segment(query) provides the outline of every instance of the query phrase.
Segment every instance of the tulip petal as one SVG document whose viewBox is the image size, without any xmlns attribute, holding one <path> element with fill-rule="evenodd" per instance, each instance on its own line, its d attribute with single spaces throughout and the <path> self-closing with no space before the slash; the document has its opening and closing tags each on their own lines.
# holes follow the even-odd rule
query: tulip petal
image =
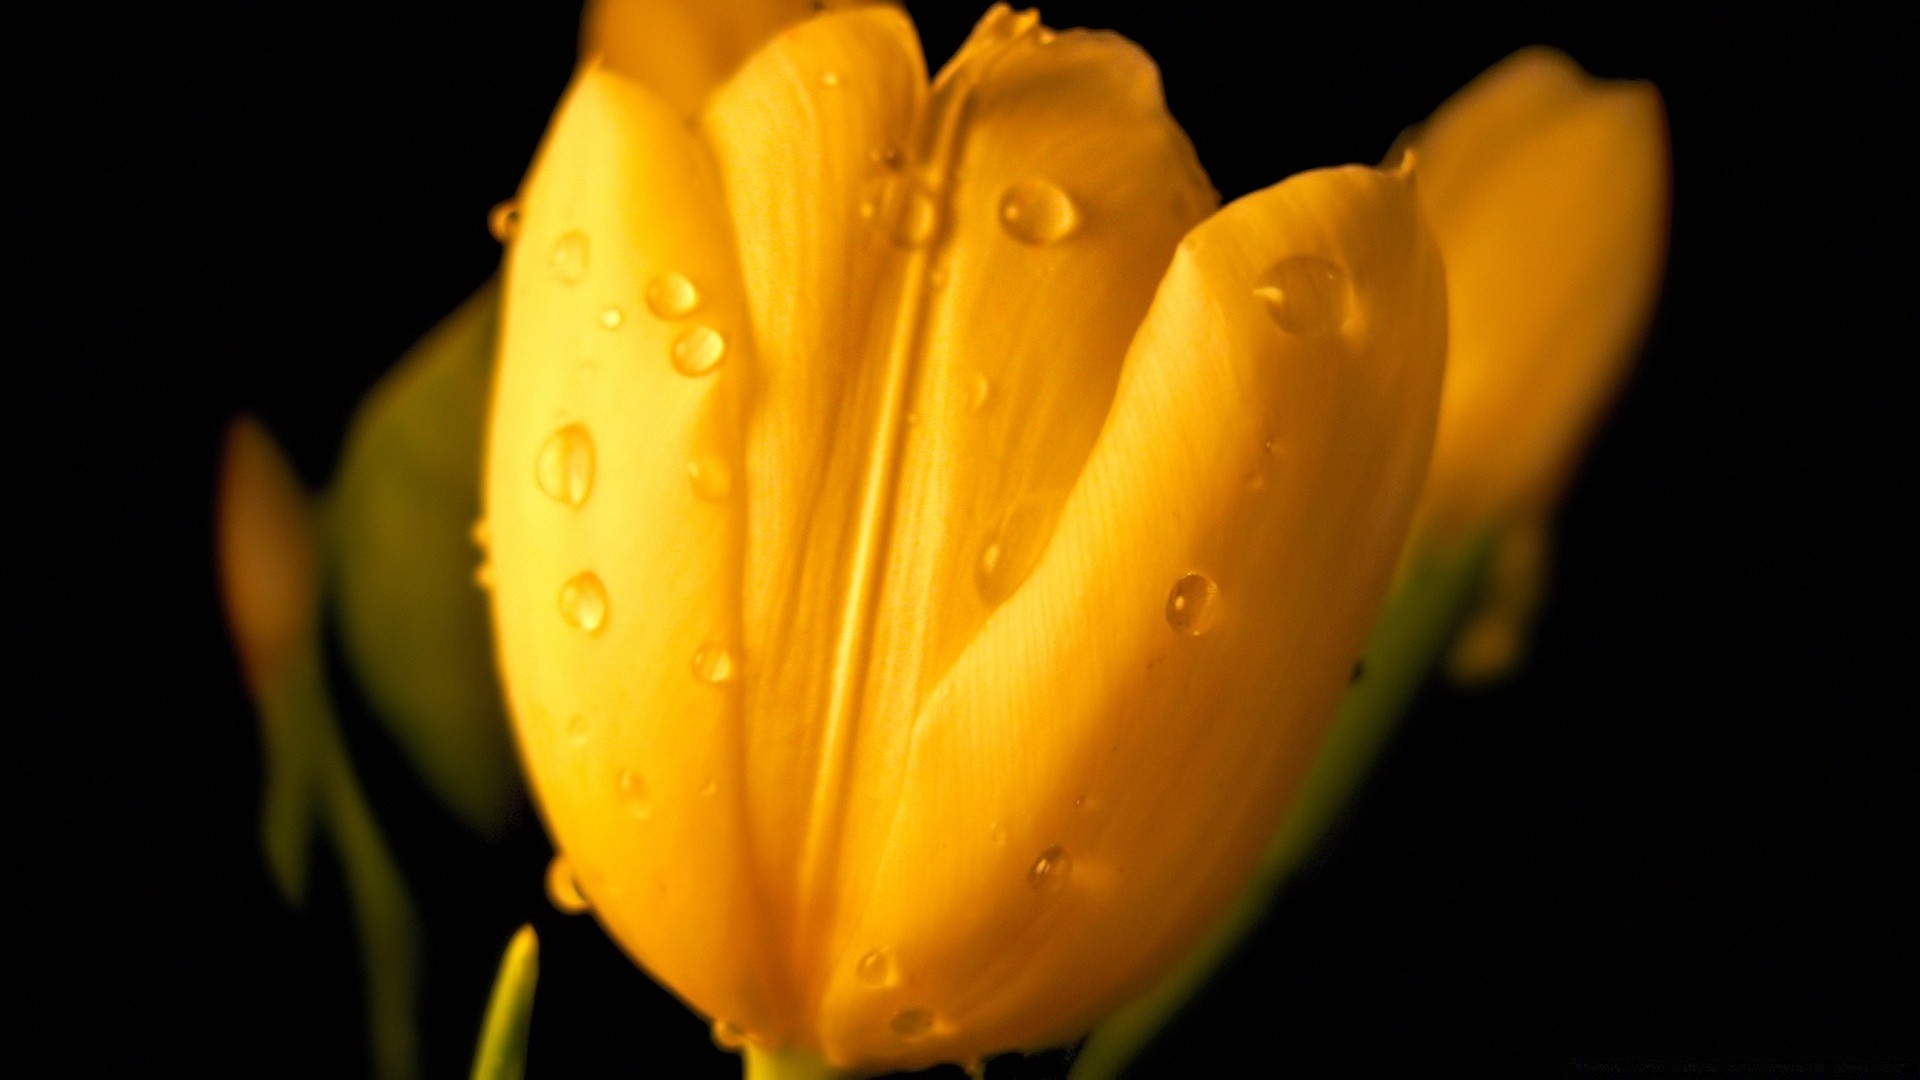
<svg viewBox="0 0 1920 1080">
<path fill-rule="evenodd" d="M 806 0 L 591 0 L 583 19 L 580 57 L 588 63 L 598 60 L 609 69 L 647 86 L 683 116 L 694 115 L 710 91 L 728 77 L 743 60 L 783 28 L 808 16 L 817 6 Z"/>
<path fill-rule="evenodd" d="M 1125 347 L 1179 238 L 1215 201 L 1183 135 L 1166 114 L 1153 64 L 1114 35 L 1044 32 L 1033 18 L 996 8 L 929 94 L 912 25 L 895 11 L 874 9 L 818 18 L 784 33 L 716 95 L 703 118 L 735 219 L 758 351 L 745 474 L 749 529 L 745 600 L 750 785 L 756 790 L 754 833 L 770 890 L 793 912 L 794 965 L 811 968 L 827 937 L 813 918 L 826 895 L 849 771 L 891 754 L 921 696 L 1033 561 L 1106 413 Z M 997 580 L 983 582 L 982 552 L 1012 530 L 1024 535 L 1003 544 Z M 993 461 L 993 468 L 956 471 L 957 461 Z"/>
<path fill-rule="evenodd" d="M 1109 417 L 1031 577 L 999 608 L 936 686 L 893 758 L 886 813 L 850 813 L 840 943 L 843 957 L 884 956 L 883 978 L 865 979 L 863 962 L 835 968 L 822 1011 L 829 1060 L 907 1066 L 1071 1039 L 1191 946 L 1229 899 L 1267 841 L 1332 715 L 1394 567 L 1430 447 L 1446 339 L 1443 273 L 1407 176 L 1355 166 L 1305 174 L 1234 203 L 1181 243 L 1128 353 Z"/>
<path fill-rule="evenodd" d="M 736 502 L 705 497 L 738 468 L 739 398 L 752 357 L 730 230 L 705 150 L 660 96 L 606 69 L 589 64 L 569 91 L 522 193 L 520 227 L 506 260 L 500 355 L 489 440 L 485 500 L 492 552 L 495 631 L 511 710 L 537 803 L 587 897 L 613 937 L 674 991 L 742 1025 L 766 1025 L 771 979 L 758 970 L 756 891 L 744 862 L 737 738 L 738 696 L 729 653 L 738 643 L 740 519 Z"/>
<path fill-rule="evenodd" d="M 1661 102 L 1652 85 L 1593 80 L 1561 53 L 1530 48 L 1496 66 L 1443 106 L 1410 140 L 1418 155 L 1421 199 L 1447 264 L 1450 311 L 1450 360 L 1423 521 L 1452 540 L 1552 503 L 1625 371 L 1649 318 L 1663 263 L 1668 203 L 1667 143 Z"/>
<path fill-rule="evenodd" d="M 887 149 L 904 146 L 926 88 L 924 66 L 912 24 L 895 9 L 875 8 L 820 16 L 781 35 L 720 90 L 702 118 L 734 220 L 756 348 L 741 484 L 748 525 L 741 678 L 748 720 L 748 786 L 754 791 L 752 828 L 761 874 L 779 911 L 794 911 L 832 675 L 839 603 L 850 572 L 851 524 L 858 518 L 863 448 L 870 442 L 871 399 L 858 393 L 869 326 L 892 309 L 886 278 L 898 255 L 883 237 L 861 228 L 860 212 Z"/>
</svg>

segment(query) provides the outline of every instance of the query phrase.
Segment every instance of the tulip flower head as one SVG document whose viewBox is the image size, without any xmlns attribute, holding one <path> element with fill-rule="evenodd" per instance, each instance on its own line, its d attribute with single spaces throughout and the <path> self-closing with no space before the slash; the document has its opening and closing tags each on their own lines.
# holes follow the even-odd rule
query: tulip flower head
<svg viewBox="0 0 1920 1080">
<path fill-rule="evenodd" d="M 1033 13 L 994 7 L 945 69 L 929 80 L 912 24 L 891 6 L 767 16 L 758 40 L 704 5 L 686 4 L 649 44 L 611 6 L 515 203 L 484 487 L 494 628 L 511 714 L 535 798 L 577 891 L 619 945 L 713 1023 L 723 1044 L 805 1053 L 847 1071 L 915 1067 L 1070 1041 L 1181 957 L 1235 893 L 1307 768 L 1388 585 L 1428 464 L 1448 338 L 1440 254 L 1423 221 L 1414 162 L 1312 171 L 1222 207 L 1164 102 L 1153 64 L 1113 34 L 1047 30 Z M 661 52 L 676 33 L 702 46 Z"/>
</svg>

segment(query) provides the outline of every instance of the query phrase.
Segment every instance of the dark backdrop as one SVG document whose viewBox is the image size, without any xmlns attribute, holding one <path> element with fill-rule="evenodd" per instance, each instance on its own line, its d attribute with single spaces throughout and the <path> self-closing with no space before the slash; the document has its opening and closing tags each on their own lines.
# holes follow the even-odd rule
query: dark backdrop
<svg viewBox="0 0 1920 1080">
<path fill-rule="evenodd" d="M 1913 361 L 1909 189 L 1910 82 L 1876 27 L 1824 6 L 1792 21 L 1700 20 L 1613 5 L 1501 19 L 1289 4 L 1253 19 L 1236 3 L 1054 4 L 1049 23 L 1115 27 L 1148 47 L 1215 183 L 1229 199 L 1313 165 L 1377 160 L 1398 132 L 1516 46 L 1553 43 L 1599 74 L 1655 80 L 1670 110 L 1676 177 L 1670 274 L 1649 349 L 1566 506 L 1553 591 L 1528 668 L 1493 692 L 1427 691 L 1342 825 L 1221 979 L 1137 1066 L 1141 1078 L 1202 1073 L 1309 1076 L 1560 1074 L 1574 1058 L 1792 1062 L 1896 1059 L 1915 1050 L 1912 859 L 1911 545 L 1900 522 L 1913 491 L 1906 378 Z M 17 29 L 25 86 L 8 104 L 19 174 L 44 190 L 16 204 L 15 291 L 12 529 L 29 543 L 12 590 L 20 633 L 9 829 L 20 943 L 49 962 L 14 969 L 35 1014 L 79 1074 L 125 1063 L 212 1075 L 347 1076 L 365 1072 L 358 972 L 340 880 L 324 854 L 304 913 L 277 903 L 256 853 L 256 731 L 224 639 L 211 582 L 210 487 L 222 422 L 243 408 L 265 418 L 315 485 L 328 475 L 351 406 L 396 355 L 487 275 L 499 256 L 484 215 L 513 189 L 570 70 L 577 13 L 566 4 L 395 3 L 179 5 L 127 17 L 96 6 Z M 624 961 L 589 920 L 555 915 L 538 888 L 547 847 L 530 819 L 497 848 L 472 840 L 424 795 L 380 730 L 350 705 L 347 733 L 427 916 L 426 1034 L 432 1075 L 461 1076 L 499 948 L 522 919 L 539 925 L 545 951 L 531 1062 L 534 1076 L 735 1076 L 696 1019 Z M 937 64 L 979 13 L 967 2 L 912 5 Z M 996 1069 L 1044 1076 L 1048 1060 Z"/>
</svg>

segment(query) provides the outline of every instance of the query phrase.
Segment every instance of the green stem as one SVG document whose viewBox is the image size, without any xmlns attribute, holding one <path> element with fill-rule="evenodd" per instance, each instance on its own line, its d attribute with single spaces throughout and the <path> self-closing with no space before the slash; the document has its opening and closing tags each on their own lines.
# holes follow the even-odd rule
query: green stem
<svg viewBox="0 0 1920 1080">
<path fill-rule="evenodd" d="M 376 1076 L 383 1080 L 412 1080 L 420 1074 L 415 1002 L 419 985 L 418 922 L 410 895 L 354 772 L 325 686 L 317 638 L 314 634 L 281 691 L 277 705 L 299 747 L 317 803 L 313 809 L 327 825 L 327 833 L 342 868 L 360 941 L 367 987 L 367 1012 Z"/>
<path fill-rule="evenodd" d="M 1424 550 L 1416 557 L 1383 610 L 1365 651 L 1364 674 L 1345 693 L 1335 720 L 1289 812 L 1266 847 L 1253 874 L 1229 909 L 1184 960 L 1146 993 L 1125 1006 L 1095 1030 L 1076 1057 L 1069 1080 L 1112 1080 L 1194 994 L 1265 913 L 1275 892 L 1311 850 L 1355 790 L 1413 696 L 1446 647 L 1474 595 L 1485 568 L 1489 544 L 1480 541 L 1438 551 Z"/>
<path fill-rule="evenodd" d="M 748 1045 L 743 1052 L 743 1080 L 849 1080 L 853 1075 L 832 1068 L 815 1056 L 804 1051 L 761 1049 Z"/>
</svg>

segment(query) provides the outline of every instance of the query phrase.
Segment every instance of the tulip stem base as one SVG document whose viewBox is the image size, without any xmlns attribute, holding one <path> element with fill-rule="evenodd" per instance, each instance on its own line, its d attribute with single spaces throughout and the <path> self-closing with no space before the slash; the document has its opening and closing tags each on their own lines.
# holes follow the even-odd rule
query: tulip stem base
<svg viewBox="0 0 1920 1080">
<path fill-rule="evenodd" d="M 833 1068 L 815 1056 L 804 1051 L 792 1050 L 767 1050 L 748 1046 L 743 1053 L 743 1080 L 847 1080 L 853 1075 Z"/>
</svg>

